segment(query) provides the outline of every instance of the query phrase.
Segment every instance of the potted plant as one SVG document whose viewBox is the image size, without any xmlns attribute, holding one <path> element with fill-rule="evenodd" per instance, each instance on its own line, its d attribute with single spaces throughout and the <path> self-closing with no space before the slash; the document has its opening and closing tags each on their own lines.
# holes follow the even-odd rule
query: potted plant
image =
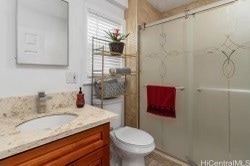
<svg viewBox="0 0 250 166">
<path fill-rule="evenodd" d="M 119 55 L 123 53 L 124 45 L 123 41 L 122 43 L 121 41 L 126 39 L 129 35 L 130 34 L 123 35 L 125 34 L 121 34 L 119 29 L 114 29 L 114 32 L 106 31 L 104 32 L 109 36 L 105 36 L 113 41 L 109 43 L 109 44 L 111 55 Z"/>
</svg>

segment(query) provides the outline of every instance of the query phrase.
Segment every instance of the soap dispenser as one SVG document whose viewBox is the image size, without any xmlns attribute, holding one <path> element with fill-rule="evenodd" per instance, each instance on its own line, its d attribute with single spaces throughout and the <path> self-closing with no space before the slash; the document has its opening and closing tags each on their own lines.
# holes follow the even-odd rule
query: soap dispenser
<svg viewBox="0 0 250 166">
<path fill-rule="evenodd" d="M 82 93 L 82 89 L 80 86 L 80 90 L 78 94 L 77 95 L 76 105 L 79 109 L 80 108 L 84 107 L 85 103 L 84 94 Z"/>
</svg>

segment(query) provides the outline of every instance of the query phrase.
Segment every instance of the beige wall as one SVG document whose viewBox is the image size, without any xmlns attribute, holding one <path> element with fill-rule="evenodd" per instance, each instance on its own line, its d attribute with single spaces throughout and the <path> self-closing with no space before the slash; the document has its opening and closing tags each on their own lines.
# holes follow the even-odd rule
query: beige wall
<svg viewBox="0 0 250 166">
<path fill-rule="evenodd" d="M 137 25 L 137 0 L 129 0 L 128 3 L 129 7 L 126 11 L 125 13 L 126 25 L 126 29 L 130 34 L 127 40 L 126 45 L 126 53 L 129 54 L 136 54 L 137 50 L 137 30 L 138 32 Z M 125 125 L 128 126 L 134 127 L 138 127 L 138 123 L 137 118 L 138 120 L 137 97 L 137 78 L 135 77 L 133 78 L 132 76 L 127 78 L 128 84 L 128 94 L 136 94 L 134 95 L 125 96 Z M 131 67 L 133 71 L 134 70 L 135 70 L 137 66 L 136 61 L 137 63 L 136 59 L 132 58 L 133 59 L 127 58 L 126 61 L 126 66 Z"/>
<path fill-rule="evenodd" d="M 144 22 L 148 23 L 156 21 L 162 19 L 162 13 L 160 12 L 156 9 L 146 0 L 138 0 L 138 25 L 142 25 Z"/>
<path fill-rule="evenodd" d="M 144 22 L 152 22 L 161 19 L 161 13 L 155 9 L 152 5 L 145 0 L 129 0 L 129 8 L 126 10 L 125 17 L 127 23 L 126 25 L 126 29 L 130 34 L 130 35 L 127 40 L 126 46 L 126 53 L 129 54 L 136 54 L 138 50 L 137 48 L 138 34 L 137 35 L 138 29 L 138 25 L 140 25 Z M 128 80 L 128 93 L 129 95 L 125 97 L 125 125 L 134 127 L 138 127 L 138 97 L 139 99 L 138 92 L 138 78 L 134 76 L 130 76 L 127 80 Z M 134 58 L 130 58 L 126 60 L 127 64 L 127 66 L 133 68 L 131 69 L 136 70 L 138 66 L 137 60 Z"/>
</svg>

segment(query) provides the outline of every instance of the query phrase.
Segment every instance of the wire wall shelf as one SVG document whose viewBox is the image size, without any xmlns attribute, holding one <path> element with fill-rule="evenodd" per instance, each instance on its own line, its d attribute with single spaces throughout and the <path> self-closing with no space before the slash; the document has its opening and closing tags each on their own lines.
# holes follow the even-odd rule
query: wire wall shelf
<svg viewBox="0 0 250 166">
<path fill-rule="evenodd" d="M 100 100 L 100 107 L 103 108 L 103 104 L 105 99 L 105 95 L 104 90 L 106 85 L 106 81 L 111 78 L 115 78 L 124 80 L 124 92 L 117 95 L 111 96 L 108 98 L 115 98 L 121 96 L 137 95 L 135 94 L 129 93 L 127 89 L 128 89 L 129 85 L 128 84 L 127 77 L 138 77 L 137 70 L 137 68 L 133 70 L 131 69 L 132 70 L 130 74 L 112 74 L 108 72 L 109 68 L 108 67 L 109 61 L 115 62 L 120 59 L 122 59 L 122 64 L 123 67 L 127 67 L 127 64 L 128 58 L 132 58 L 137 64 L 138 58 L 137 54 L 126 54 L 126 44 L 124 47 L 124 53 L 120 53 L 112 52 L 109 49 L 109 44 L 111 41 L 106 40 L 94 37 L 92 37 L 92 74 L 91 78 L 92 78 L 91 99 L 91 104 L 94 105 L 94 101 L 99 100 Z M 99 88 L 101 96 L 97 97 L 98 96 L 95 88 L 97 88 L 96 84 L 98 80 L 100 82 L 100 86 Z M 99 66 L 96 65 L 97 60 L 99 62 Z"/>
</svg>

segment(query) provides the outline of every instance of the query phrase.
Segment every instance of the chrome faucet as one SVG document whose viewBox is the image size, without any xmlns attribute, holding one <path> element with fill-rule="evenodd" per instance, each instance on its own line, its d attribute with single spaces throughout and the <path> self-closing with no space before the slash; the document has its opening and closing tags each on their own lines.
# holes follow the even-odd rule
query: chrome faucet
<svg viewBox="0 0 250 166">
<path fill-rule="evenodd" d="M 38 113 L 45 113 L 46 111 L 46 106 L 47 108 L 46 104 L 47 106 L 46 101 L 53 98 L 49 96 L 46 96 L 45 92 L 38 92 L 37 105 Z"/>
</svg>

